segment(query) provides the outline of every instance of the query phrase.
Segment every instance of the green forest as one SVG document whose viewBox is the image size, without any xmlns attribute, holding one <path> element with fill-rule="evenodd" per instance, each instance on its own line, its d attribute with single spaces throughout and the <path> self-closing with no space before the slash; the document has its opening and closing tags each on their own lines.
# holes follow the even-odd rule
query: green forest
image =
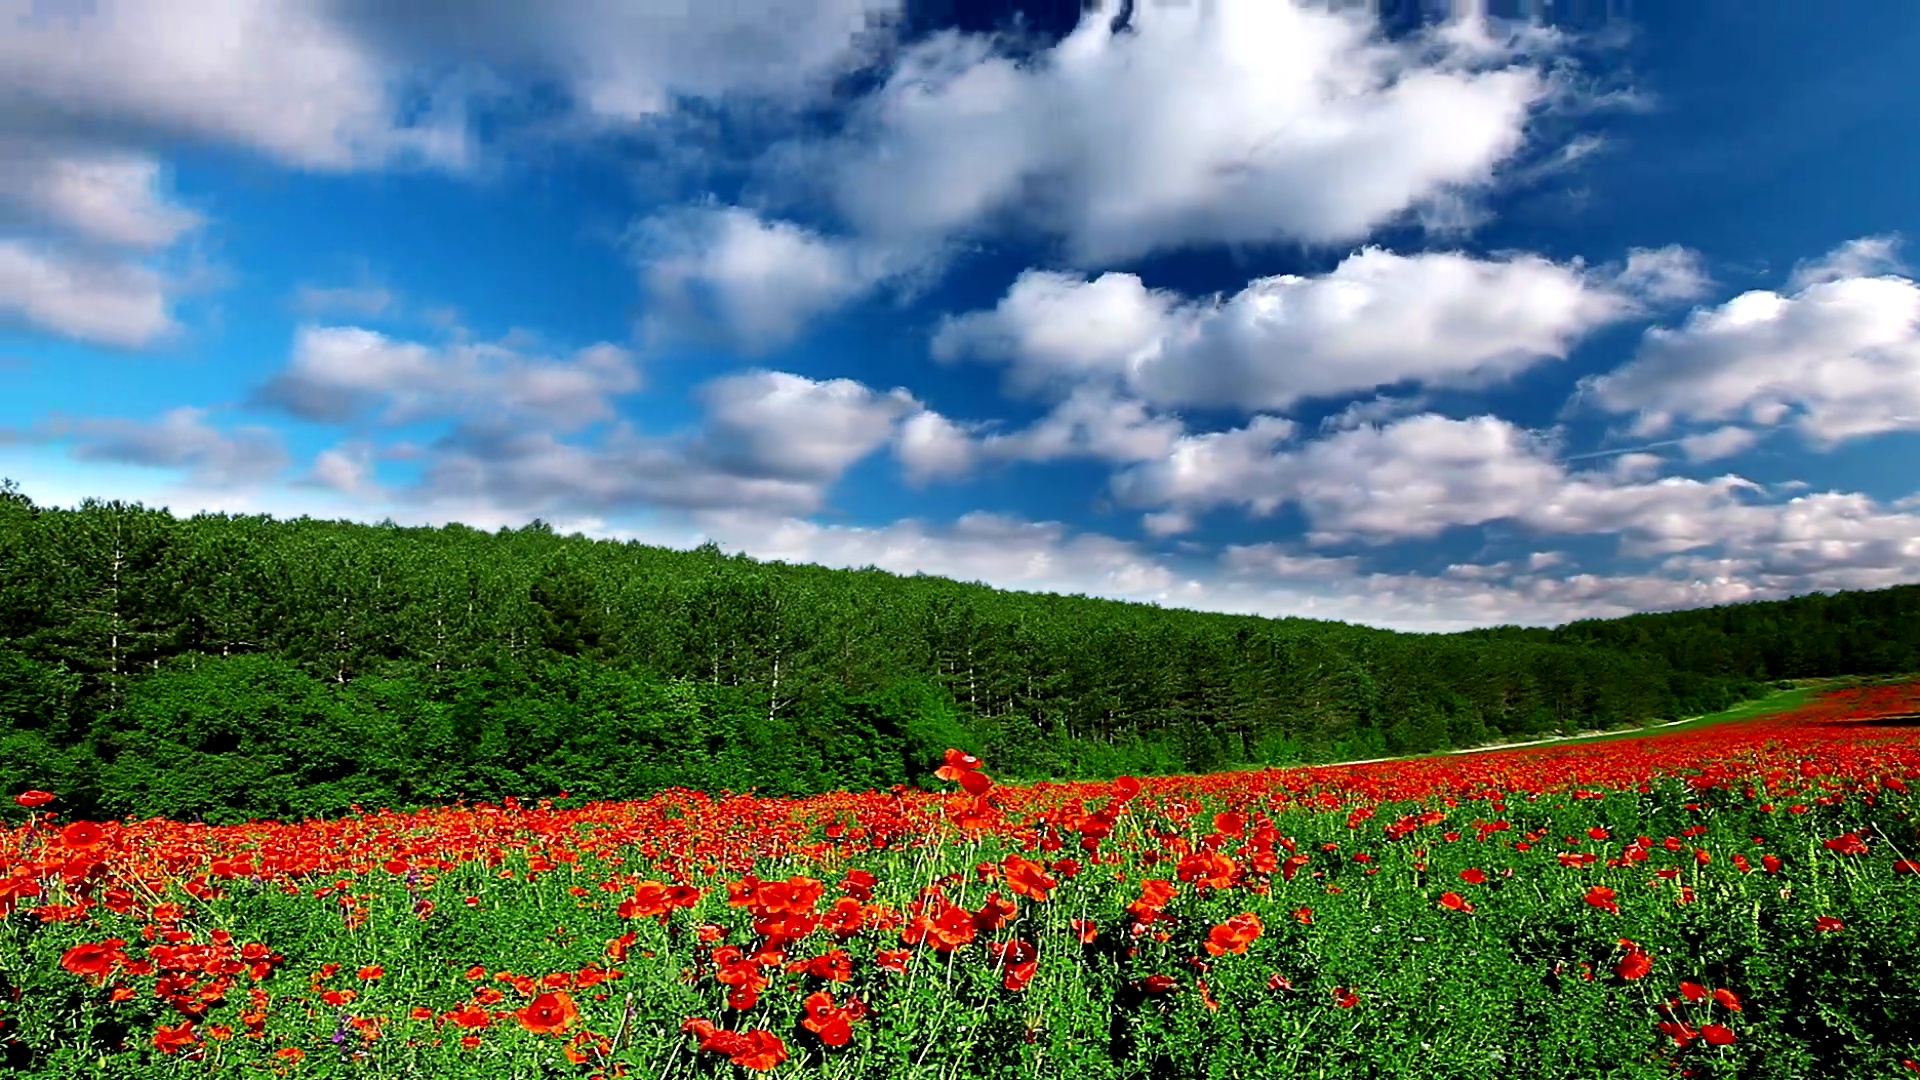
<svg viewBox="0 0 1920 1080">
<path fill-rule="evenodd" d="M 948 745 L 983 754 L 1003 779 L 1084 778 L 1358 759 L 1657 722 L 1718 710 L 1791 678 L 1920 671 L 1920 585 L 1528 629 L 1504 627 L 1446 635 L 1402 633 L 1327 621 L 1204 613 L 1084 597 L 1010 592 L 934 577 L 760 562 L 707 545 L 690 551 L 558 535 L 542 521 L 499 532 L 202 513 L 187 519 L 137 504 L 89 499 L 76 509 L 40 507 L 11 481 L 0 482 L 0 783 L 58 791 L 69 817 L 162 816 L 215 823 L 506 797 L 631 798 L 674 786 L 782 795 L 924 783 Z"/>
</svg>

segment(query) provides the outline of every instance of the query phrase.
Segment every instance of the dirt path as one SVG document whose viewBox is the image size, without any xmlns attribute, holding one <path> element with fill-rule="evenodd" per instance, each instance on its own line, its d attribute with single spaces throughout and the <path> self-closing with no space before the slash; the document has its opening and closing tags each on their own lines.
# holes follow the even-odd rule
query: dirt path
<svg viewBox="0 0 1920 1080">
<path fill-rule="evenodd" d="M 1593 731 L 1519 742 L 1486 745 L 1446 751 L 1455 755 L 1491 752 L 1557 743 L 1576 741 L 1611 735 L 1621 735 L 1623 731 Z M 1376 763 L 1399 760 L 1408 760 L 1409 756 L 1397 756 L 1339 762 L 1314 767 L 1333 767 Z M 1702 718 L 1696 715 L 1637 730 L 1651 731 L 1687 723 Z M 1437 756 L 1422 754 L 1411 757 Z"/>
</svg>

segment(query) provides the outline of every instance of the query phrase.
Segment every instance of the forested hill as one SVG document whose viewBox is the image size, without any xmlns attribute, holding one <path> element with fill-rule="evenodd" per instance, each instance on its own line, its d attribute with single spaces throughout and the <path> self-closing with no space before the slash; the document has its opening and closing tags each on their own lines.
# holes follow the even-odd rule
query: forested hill
<svg viewBox="0 0 1920 1080">
<path fill-rule="evenodd" d="M 1404 634 L 1332 622 L 1199 613 L 1074 596 L 1013 593 L 938 578 L 758 562 L 708 546 L 691 552 L 557 535 L 542 523 L 500 532 L 210 515 L 182 519 L 134 504 L 89 501 L 76 510 L 37 507 L 10 482 L 0 486 L 0 783 L 59 791 L 68 814 L 202 816 L 211 821 L 567 791 L 575 798 L 623 798 L 673 786 L 789 793 L 922 782 L 946 745 L 985 753 L 1002 777 L 1091 776 L 1368 757 L 1579 729 L 1646 723 L 1718 709 L 1780 677 L 1920 670 L 1920 587 L 1537 629 L 1504 628 L 1453 635 Z"/>
</svg>

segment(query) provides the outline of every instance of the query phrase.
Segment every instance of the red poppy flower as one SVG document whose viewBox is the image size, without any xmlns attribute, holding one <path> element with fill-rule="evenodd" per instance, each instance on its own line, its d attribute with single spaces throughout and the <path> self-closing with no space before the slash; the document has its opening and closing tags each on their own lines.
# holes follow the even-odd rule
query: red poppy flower
<svg viewBox="0 0 1920 1080">
<path fill-rule="evenodd" d="M 31 789 L 15 796 L 15 802 L 24 808 L 35 809 L 52 801 L 57 797 L 52 793 L 38 789 Z"/>
<path fill-rule="evenodd" d="M 1836 917 L 1823 915 L 1815 917 L 1815 929 L 1820 932 L 1832 932 L 1842 930 L 1845 925 L 1842 920 Z"/>
<path fill-rule="evenodd" d="M 1632 981 L 1645 977 L 1652 969 L 1651 960 L 1645 952 L 1636 948 L 1628 951 L 1615 966 L 1615 973 L 1624 980 Z"/>
<path fill-rule="evenodd" d="M 1216 957 L 1227 953 L 1244 954 L 1249 944 L 1261 936 L 1264 928 L 1257 915 L 1249 911 L 1232 917 L 1225 922 L 1211 928 L 1208 940 L 1204 942 L 1205 950 Z"/>
<path fill-rule="evenodd" d="M 578 1010 L 571 996 L 564 992 L 546 992 L 537 996 L 526 1006 L 515 1013 L 522 1026 L 537 1034 L 561 1034 L 578 1018 Z"/>
<path fill-rule="evenodd" d="M 783 1041 L 769 1029 L 755 1029 L 741 1034 L 743 1045 L 734 1053 L 730 1055 L 730 1060 L 737 1066 L 751 1070 L 762 1071 L 774 1069 L 788 1058 L 788 1052 Z"/>
<path fill-rule="evenodd" d="M 444 1014 L 446 1019 L 463 1028 L 474 1029 L 485 1028 L 491 1024 L 491 1016 L 485 1008 L 475 1002 L 469 1002 Z"/>
<path fill-rule="evenodd" d="M 1459 872 L 1459 877 L 1464 881 L 1471 884 L 1485 884 L 1487 877 L 1484 871 L 1478 868 L 1469 868 Z"/>
<path fill-rule="evenodd" d="M 62 842 L 69 848 L 84 849 L 100 845 L 105 839 L 106 835 L 101 826 L 92 822 L 81 821 L 68 824 L 61 830 Z"/>
<path fill-rule="evenodd" d="M 1353 1008 L 1359 1004 L 1360 999 L 1356 993 L 1344 986 L 1333 988 L 1334 1003 L 1340 1008 Z"/>
<path fill-rule="evenodd" d="M 1474 907 L 1472 903 L 1465 900 L 1459 893 L 1448 891 L 1442 894 L 1438 902 L 1439 906 L 1469 914 L 1473 913 Z"/>
<path fill-rule="evenodd" d="M 1620 909 L 1615 899 L 1616 894 L 1614 890 L 1605 886 L 1593 886 L 1585 896 L 1585 902 L 1591 906 L 1617 915 Z"/>
<path fill-rule="evenodd" d="M 1709 1045 L 1718 1046 L 1730 1045 L 1736 1041 L 1736 1036 L 1731 1029 L 1723 1025 L 1715 1023 L 1703 1024 L 1698 1033 Z"/>
<path fill-rule="evenodd" d="M 950 748 L 945 752 L 944 764 L 936 769 L 934 775 L 941 780 L 949 782 L 959 782 L 966 773 L 978 769 L 981 765 L 981 759 L 959 750 Z"/>
<path fill-rule="evenodd" d="M 163 1025 L 156 1027 L 152 1037 L 153 1045 L 163 1053 L 168 1054 L 193 1046 L 196 1042 L 193 1030 L 193 1021 L 189 1019 L 172 1026 Z"/>
<path fill-rule="evenodd" d="M 1867 845 L 1857 832 L 1849 831 L 1839 836 L 1823 841 L 1823 846 L 1838 853 L 1845 855 L 1864 855 L 1870 853 Z"/>
</svg>

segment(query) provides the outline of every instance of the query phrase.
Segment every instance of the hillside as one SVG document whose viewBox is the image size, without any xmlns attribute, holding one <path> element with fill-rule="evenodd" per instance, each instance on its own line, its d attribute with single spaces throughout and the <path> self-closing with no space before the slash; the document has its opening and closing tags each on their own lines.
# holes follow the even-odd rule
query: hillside
<svg viewBox="0 0 1920 1080">
<path fill-rule="evenodd" d="M 758 562 L 708 546 L 691 552 L 557 535 L 542 523 L 500 532 L 203 514 L 185 520 L 138 505 L 90 500 L 75 510 L 37 507 L 10 482 L 0 487 L 0 783 L 61 790 L 72 815 L 163 815 L 214 821 L 558 792 L 617 799 L 677 786 L 790 794 L 921 782 L 949 744 L 988 754 L 1005 776 L 1101 776 L 1374 757 L 1584 729 L 1644 725 L 1721 708 L 1779 679 L 1920 670 L 1920 586 L 1532 629 L 1506 627 L 1448 635 L 1398 633 L 1339 623 L 1191 612 L 1075 596 L 1020 594 L 932 577 Z"/>
</svg>

